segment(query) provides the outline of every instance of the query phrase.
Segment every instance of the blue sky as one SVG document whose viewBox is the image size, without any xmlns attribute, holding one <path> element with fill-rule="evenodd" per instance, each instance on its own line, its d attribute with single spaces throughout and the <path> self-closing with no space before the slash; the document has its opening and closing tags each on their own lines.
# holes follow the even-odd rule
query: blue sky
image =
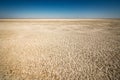
<svg viewBox="0 0 120 80">
<path fill-rule="evenodd" d="M 120 18 L 120 0 L 0 0 L 0 18 Z"/>
</svg>

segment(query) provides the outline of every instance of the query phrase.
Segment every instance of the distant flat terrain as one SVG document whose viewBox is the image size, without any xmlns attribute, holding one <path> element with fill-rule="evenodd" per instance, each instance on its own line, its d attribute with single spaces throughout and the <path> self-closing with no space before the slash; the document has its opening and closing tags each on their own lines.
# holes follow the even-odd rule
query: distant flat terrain
<svg viewBox="0 0 120 80">
<path fill-rule="evenodd" d="M 61 20 L 63 19 L 49 20 L 39 20 L 30 19 L 32 20 L 26 19 L 27 20 L 21 19 L 4 19 L 6 20 L 1 19 L 0 22 L 0 80 L 119 80 L 120 78 L 120 20 L 118 19 L 83 19 L 79 20 L 75 19 Z"/>
</svg>

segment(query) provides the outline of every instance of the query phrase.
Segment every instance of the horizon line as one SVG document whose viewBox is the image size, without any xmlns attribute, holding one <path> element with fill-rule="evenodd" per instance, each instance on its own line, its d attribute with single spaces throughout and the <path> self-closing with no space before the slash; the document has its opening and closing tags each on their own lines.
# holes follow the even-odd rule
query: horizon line
<svg viewBox="0 0 120 80">
<path fill-rule="evenodd" d="M 91 20 L 95 21 L 108 20 L 120 20 L 120 18 L 91 18 L 77 19 L 73 18 L 75 19 L 34 19 L 30 18 L 32 19 L 28 18 L 24 19 L 20 18 L 15 19 L 17 18 L 12 19 L 14 18 L 11 19 L 0 19 L 0 22 L 7 22 L 5 21 L 13 22 L 22 21 L 20 22 L 25 21 L 64 21 L 62 20 L 67 21 L 79 21 L 86 20 L 91 21 Z"/>
<path fill-rule="evenodd" d="M 120 19 L 120 18 L 0 18 L 1 19 Z"/>
</svg>

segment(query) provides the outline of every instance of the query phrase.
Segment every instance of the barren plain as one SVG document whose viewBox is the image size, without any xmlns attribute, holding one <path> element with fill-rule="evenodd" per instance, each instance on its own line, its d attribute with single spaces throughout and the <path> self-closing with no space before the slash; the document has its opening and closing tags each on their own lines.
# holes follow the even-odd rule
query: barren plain
<svg viewBox="0 0 120 80">
<path fill-rule="evenodd" d="M 93 19 L 69 20 L 26 20 L 22 19 L 24 20 L 0 20 L 0 80 L 120 80 L 120 20 L 118 19 Z"/>
</svg>

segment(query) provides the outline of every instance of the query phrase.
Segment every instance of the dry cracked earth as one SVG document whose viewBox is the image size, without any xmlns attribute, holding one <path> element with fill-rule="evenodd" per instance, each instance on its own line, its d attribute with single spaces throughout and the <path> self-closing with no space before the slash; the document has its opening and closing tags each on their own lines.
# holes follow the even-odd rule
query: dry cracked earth
<svg viewBox="0 0 120 80">
<path fill-rule="evenodd" d="M 37 20 L 39 21 L 31 20 L 12 20 L 0 20 L 0 80 L 120 80 L 120 20 L 114 19 L 96 19 L 90 20 Z"/>
</svg>

